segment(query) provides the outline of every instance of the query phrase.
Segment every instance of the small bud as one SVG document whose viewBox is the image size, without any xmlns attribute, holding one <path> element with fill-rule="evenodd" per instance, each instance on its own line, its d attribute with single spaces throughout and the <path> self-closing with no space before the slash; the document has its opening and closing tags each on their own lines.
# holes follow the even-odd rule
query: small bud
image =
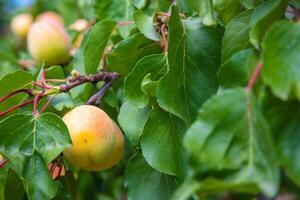
<svg viewBox="0 0 300 200">
<path fill-rule="evenodd" d="M 11 22 L 11 30 L 15 36 L 16 34 L 16 36 L 21 39 L 25 39 L 27 35 L 29 29 L 33 21 L 33 19 L 31 15 L 27 13 L 23 13 L 23 14 L 16 15 Z"/>
<path fill-rule="evenodd" d="M 74 30 L 78 32 L 82 32 L 90 27 L 90 25 L 88 21 L 84 19 L 79 19 L 77 20 L 72 24 L 68 27 L 72 30 Z"/>
<path fill-rule="evenodd" d="M 74 69 L 71 71 L 71 75 L 74 77 L 76 77 L 80 75 L 80 71 L 79 73 L 78 71 Z"/>
<path fill-rule="evenodd" d="M 50 11 L 46 11 L 48 12 L 44 12 L 37 16 L 36 21 L 36 22 L 40 22 L 44 21 L 53 23 L 60 25 L 62 25 L 63 27 L 64 23 L 63 18 L 58 14 L 54 12 Z"/>
<path fill-rule="evenodd" d="M 44 21 L 40 21 L 33 24 L 30 29 L 28 35 L 27 42 L 28 50 L 31 55 L 37 62 L 41 63 L 45 63 L 46 66 L 62 64 L 66 63 L 70 58 L 71 40 L 67 32 L 62 26 L 58 26 L 57 24 Z"/>
</svg>

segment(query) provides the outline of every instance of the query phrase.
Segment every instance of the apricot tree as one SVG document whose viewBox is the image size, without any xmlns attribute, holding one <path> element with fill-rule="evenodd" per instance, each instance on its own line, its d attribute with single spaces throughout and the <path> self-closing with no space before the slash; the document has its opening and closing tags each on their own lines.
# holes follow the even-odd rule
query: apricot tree
<svg viewBox="0 0 300 200">
<path fill-rule="evenodd" d="M 300 196 L 300 150 L 298 146 L 300 130 L 300 73 L 298 52 L 300 52 L 300 3 L 296 0 L 113 0 L 77 1 L 73 0 L 45 1 L 40 0 L 12 15 L 11 21 L 11 34 L 3 35 L 0 44 L 0 108 L 0 199 L 27 199 L 31 200 L 64 199 L 123 199 L 136 200 L 235 199 L 279 199 L 288 196 L 297 200 Z"/>
</svg>

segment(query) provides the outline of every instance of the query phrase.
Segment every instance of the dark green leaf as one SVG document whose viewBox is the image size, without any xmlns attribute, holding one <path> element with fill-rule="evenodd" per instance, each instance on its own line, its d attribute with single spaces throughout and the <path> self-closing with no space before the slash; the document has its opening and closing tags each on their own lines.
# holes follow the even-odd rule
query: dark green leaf
<svg viewBox="0 0 300 200">
<path fill-rule="evenodd" d="M 21 179 L 18 176 L 11 168 L 7 171 L 7 179 L 5 183 L 5 195 L 4 199 L 7 200 L 23 200 L 25 192 L 23 186 Z"/>
<path fill-rule="evenodd" d="M 158 172 L 149 166 L 146 162 L 141 154 L 138 154 L 130 161 L 125 173 L 125 186 L 128 191 L 128 200 L 162 200 L 169 199 L 177 184 L 174 177 L 163 174 Z"/>
<path fill-rule="evenodd" d="M 252 10 L 248 10 L 238 15 L 227 25 L 222 42 L 222 62 L 224 62 L 228 60 L 232 55 L 250 46 L 249 37 L 249 32 L 250 30 L 249 23 L 252 12 Z"/>
<path fill-rule="evenodd" d="M 148 120 L 144 128 L 141 142 L 141 146 L 143 154 L 147 162 L 155 169 L 163 173 L 171 175 L 175 175 L 179 177 L 183 177 L 184 163 L 184 153 L 182 143 L 182 139 L 186 129 L 184 122 L 179 118 L 171 114 L 160 109 L 155 109 L 150 112 Z"/>
<path fill-rule="evenodd" d="M 231 21 L 231 19 L 237 15 L 240 11 L 240 5 L 241 7 L 239 0 L 213 0 L 213 4 L 215 9 L 218 13 L 221 20 L 226 24 Z"/>
<path fill-rule="evenodd" d="M 142 58 L 136 65 L 132 71 L 127 77 L 125 81 L 124 88 L 124 95 L 127 101 L 128 101 L 132 104 L 137 106 L 142 107 L 146 106 L 149 102 L 149 98 L 147 94 L 142 89 L 142 84 L 147 74 L 151 82 L 156 82 L 166 73 L 167 69 L 167 63 L 165 55 L 161 54 L 156 54 L 158 55 L 152 55 Z"/>
<path fill-rule="evenodd" d="M 257 58 L 254 52 L 250 49 L 245 49 L 235 54 L 228 60 L 224 63 L 222 65 L 218 73 L 218 78 L 220 86 L 224 87 L 225 88 L 229 88 L 239 86 L 245 86 L 257 62 Z"/>
<path fill-rule="evenodd" d="M 50 113 L 44 113 L 35 118 L 30 114 L 19 114 L 13 115 L 0 122 L 0 152 L 6 157 L 13 168 L 24 180 L 24 185 L 30 199 L 49 199 L 53 198 L 56 192 L 56 186 L 50 176 L 48 169 L 48 163 L 58 156 L 64 149 L 71 146 L 71 142 L 66 125 L 63 123 L 62 119 L 55 115 Z M 15 124 L 19 124 L 21 126 L 16 126 Z"/>
<path fill-rule="evenodd" d="M 126 75 L 131 71 L 138 61 L 140 59 L 148 55 L 157 54 L 162 52 L 161 48 L 158 44 L 158 43 L 146 38 L 143 34 L 139 33 L 137 33 L 121 41 L 116 47 L 107 57 L 107 62 L 109 66 L 110 69 L 119 73 L 124 76 Z"/>
<path fill-rule="evenodd" d="M 238 0 L 248 9 L 255 8 L 257 6 L 264 1 L 262 0 Z"/>
<path fill-rule="evenodd" d="M 275 149 L 269 128 L 262 116 L 256 108 L 255 99 L 244 89 L 237 89 L 233 90 L 229 90 L 212 98 L 205 103 L 200 111 L 198 119 L 189 130 L 185 138 L 185 145 L 191 155 L 192 167 L 199 173 L 210 172 L 214 171 L 220 174 L 224 172 L 221 180 L 230 185 L 237 185 L 236 190 L 246 185 L 254 184 L 268 196 L 272 196 L 276 194 L 279 182 L 279 171 L 276 162 Z M 223 190 L 226 190 L 226 184 L 223 184 Z M 218 183 L 214 185 L 218 188 Z M 235 190 L 235 186 L 231 189 Z"/>
<path fill-rule="evenodd" d="M 96 72 L 98 68 L 101 57 L 105 50 L 107 44 L 117 24 L 113 21 L 101 21 L 94 25 L 91 30 L 87 44 L 84 50 L 84 58 L 85 70 L 86 74 L 91 74 Z"/>
<path fill-rule="evenodd" d="M 169 68 L 168 74 L 159 82 L 158 89 L 158 101 L 160 106 L 166 110 L 184 119 L 187 123 L 191 123 L 195 119 L 198 109 L 201 107 L 202 103 L 212 96 L 216 92 L 218 87 L 216 74 L 220 64 L 221 50 L 221 40 L 223 33 L 223 29 L 219 27 L 208 27 L 204 25 L 197 19 L 186 20 L 182 21 L 176 8 L 172 7 L 172 15 L 169 22 L 168 60 Z"/>
</svg>

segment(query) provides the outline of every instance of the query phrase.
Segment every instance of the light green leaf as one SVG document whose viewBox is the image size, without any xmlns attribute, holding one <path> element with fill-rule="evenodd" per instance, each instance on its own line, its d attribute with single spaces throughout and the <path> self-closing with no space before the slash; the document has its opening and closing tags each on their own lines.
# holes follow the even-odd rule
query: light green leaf
<svg viewBox="0 0 300 200">
<path fill-rule="evenodd" d="M 223 63 L 227 61 L 231 56 L 240 51 L 250 46 L 249 37 L 249 32 L 250 30 L 249 23 L 252 12 L 252 10 L 248 10 L 243 12 L 238 15 L 227 25 L 222 42 L 222 61 Z"/>
<path fill-rule="evenodd" d="M 99 22 L 93 26 L 89 35 L 89 38 L 85 47 L 84 51 L 84 55 L 85 73 L 87 74 L 91 74 L 96 72 L 98 68 L 101 57 L 105 50 L 107 44 L 117 24 L 113 21 L 110 21 L 106 20 L 108 21 L 103 21 Z"/>
<path fill-rule="evenodd" d="M 149 102 L 149 96 L 142 89 L 142 85 L 145 78 L 147 74 L 148 76 L 147 78 L 151 80 L 151 82 L 156 82 L 166 73 L 167 69 L 167 63 L 165 55 L 161 54 L 155 54 L 157 55 L 153 55 L 147 56 L 141 59 L 136 65 L 132 71 L 127 77 L 125 80 L 124 87 L 124 95 L 125 99 L 135 106 L 142 107 L 146 106 Z"/>
<path fill-rule="evenodd" d="M 271 25 L 282 17 L 283 17 L 287 6 L 287 0 L 267 0 L 269 1 L 265 1 L 259 6 L 255 9 L 251 17 L 250 24 L 251 28 L 250 35 L 250 40 L 253 45 L 257 47 L 259 46 L 259 44 L 266 32 L 266 31 Z"/>
<path fill-rule="evenodd" d="M 200 111 L 198 119 L 190 128 L 185 138 L 185 145 L 191 156 L 191 164 L 194 170 L 199 173 L 212 172 L 224 173 L 222 181 L 226 183 L 221 189 L 226 190 L 226 185 L 236 185 L 233 190 L 244 188 L 245 185 L 255 185 L 264 193 L 268 196 L 273 196 L 277 193 L 279 182 L 279 170 L 276 164 L 276 157 L 274 144 L 270 132 L 269 128 L 263 117 L 256 108 L 255 99 L 244 89 L 227 90 L 212 98 L 205 103 Z M 214 186 L 218 187 L 218 183 Z"/>
<path fill-rule="evenodd" d="M 299 67 L 300 57 L 297 55 L 300 50 L 300 46 L 299 42 L 300 36 L 300 28 L 299 24 L 287 21 L 282 21 L 273 26 L 268 33 L 264 42 L 264 64 L 262 72 L 262 76 L 265 83 L 271 88 L 273 93 L 278 97 L 283 100 L 287 100 L 291 97 L 295 97 L 300 101 L 300 72 Z"/>
<path fill-rule="evenodd" d="M 109 65 L 109 69 L 113 71 L 115 71 L 125 76 L 129 73 L 140 59 L 148 55 L 157 54 L 161 53 L 162 51 L 161 47 L 158 44 L 158 43 L 146 38 L 145 37 L 142 33 L 137 33 L 121 41 L 116 47 L 107 57 L 107 64 Z"/>
<path fill-rule="evenodd" d="M 189 9 L 197 13 L 198 13 L 202 20 L 203 24 L 210 26 L 212 25 L 216 25 L 217 23 L 214 13 L 214 9 L 212 0 L 186 0 L 182 2 L 186 2 L 184 4 L 189 7 Z"/>
<path fill-rule="evenodd" d="M 240 8 L 241 6 L 239 0 L 213 0 L 213 5 L 215 9 L 218 13 L 221 20 L 226 24 L 231 21 L 231 19 L 237 15 L 240 11 L 241 10 Z"/>
<path fill-rule="evenodd" d="M 263 0 L 239 0 L 241 3 L 242 4 L 248 9 L 254 8 L 258 6 L 259 4 L 263 2 Z"/>
<path fill-rule="evenodd" d="M 143 129 L 146 122 L 148 118 L 149 109 L 147 108 L 138 108 L 134 106 L 127 102 L 124 102 L 121 107 L 120 112 L 118 116 L 118 121 L 124 132 L 126 136 L 132 144 L 136 146 L 139 145 L 141 134 L 142 136 Z"/>
<path fill-rule="evenodd" d="M 187 123 L 191 123 L 195 119 L 198 109 L 201 107 L 202 103 L 212 96 L 216 92 L 218 87 L 216 74 L 220 64 L 221 50 L 221 40 L 223 33 L 223 29 L 219 27 L 209 27 L 204 25 L 197 19 L 186 20 L 182 21 L 176 8 L 172 6 L 172 15 L 169 22 L 168 56 L 169 71 L 165 77 L 158 83 L 158 101 L 160 106 L 164 109 L 184 119 Z"/>
<path fill-rule="evenodd" d="M 144 34 L 144 36 L 151 40 L 158 41 L 160 40 L 160 36 L 158 34 L 155 29 L 153 20 L 154 16 L 149 16 L 143 12 L 139 10 L 134 13 L 134 18 L 136 25 L 140 32 Z"/>
<path fill-rule="evenodd" d="M 18 70 L 18 71 L 4 75 L 0 80 L 0 97 L 2 97 L 6 95 L 11 92 L 15 91 L 15 90 L 24 88 L 26 85 L 28 89 L 29 88 L 30 88 L 31 83 L 33 80 L 33 76 L 28 72 L 20 70 Z M 6 110 L 7 109 L 19 103 L 25 97 L 29 95 L 22 93 L 24 94 L 19 94 L 12 97 L 0 104 L 0 111 Z"/>
</svg>

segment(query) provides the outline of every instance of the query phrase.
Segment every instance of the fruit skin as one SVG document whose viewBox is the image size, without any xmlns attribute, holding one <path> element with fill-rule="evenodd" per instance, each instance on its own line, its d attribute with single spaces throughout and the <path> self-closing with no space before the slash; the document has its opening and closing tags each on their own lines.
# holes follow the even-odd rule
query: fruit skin
<svg viewBox="0 0 300 200">
<path fill-rule="evenodd" d="M 15 36 L 16 34 L 16 36 L 21 39 L 25 39 L 27 35 L 29 29 L 33 22 L 33 18 L 30 14 L 26 13 L 21 13 L 23 14 L 16 15 L 12 20 L 10 26 L 11 26 L 11 30 Z"/>
<path fill-rule="evenodd" d="M 89 22 L 87 20 L 83 19 L 79 19 L 77 20 L 72 24 L 68 27 L 72 30 L 74 30 L 78 32 L 82 32 L 89 28 L 90 26 Z"/>
<path fill-rule="evenodd" d="M 28 33 L 27 42 L 28 50 L 31 55 L 37 62 L 41 63 L 45 62 L 46 66 L 62 64 L 66 63 L 70 58 L 71 40 L 68 34 L 63 27 L 58 25 L 54 23 L 43 21 L 35 22 L 31 27 Z"/>
<path fill-rule="evenodd" d="M 36 21 L 37 22 L 42 22 L 42 21 L 46 22 L 55 23 L 55 24 L 63 26 L 64 24 L 63 18 L 58 14 L 54 12 L 50 11 L 45 11 L 47 12 L 44 12 L 37 16 Z"/>
<path fill-rule="evenodd" d="M 63 119 L 69 130 L 73 145 L 72 147 L 63 152 L 66 157 L 73 165 L 86 170 L 95 171 L 106 169 L 114 165 L 119 161 L 123 154 L 124 142 L 123 136 L 121 132 L 107 114 L 98 107 L 87 105 L 83 105 L 75 108 L 66 114 Z"/>
<path fill-rule="evenodd" d="M 1 154 L 0 155 L 0 161 L 4 159 L 3 158 Z"/>
</svg>

